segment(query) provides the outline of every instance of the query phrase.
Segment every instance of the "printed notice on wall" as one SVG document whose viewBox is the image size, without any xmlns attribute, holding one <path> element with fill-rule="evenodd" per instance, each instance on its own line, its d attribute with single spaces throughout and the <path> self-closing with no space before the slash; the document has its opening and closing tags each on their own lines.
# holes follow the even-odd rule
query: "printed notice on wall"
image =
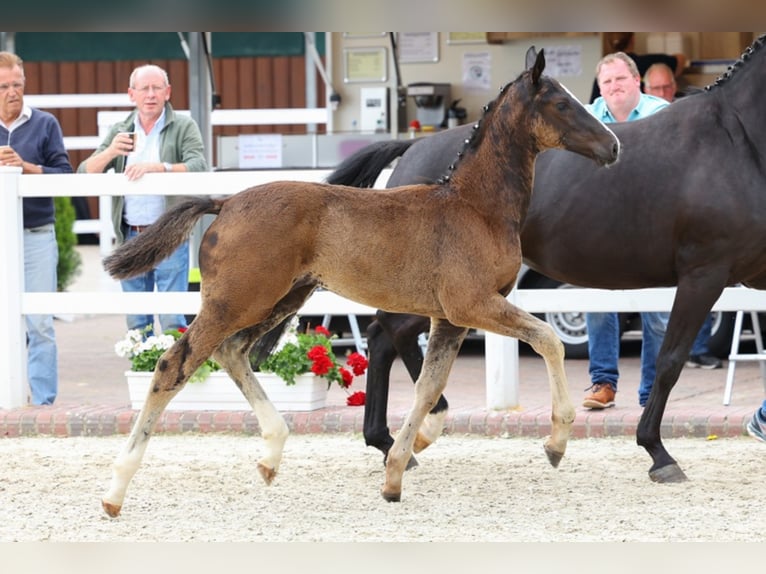
<svg viewBox="0 0 766 574">
<path fill-rule="evenodd" d="M 491 90 L 491 56 L 489 52 L 476 52 L 474 53 L 464 53 L 462 64 L 462 83 L 467 89 L 480 90 Z"/>
<path fill-rule="evenodd" d="M 582 46 L 578 45 L 566 46 L 547 46 L 544 48 L 545 60 L 546 60 L 545 73 L 553 77 L 576 77 L 582 75 Z"/>
<path fill-rule="evenodd" d="M 238 136 L 239 160 L 239 169 L 278 168 L 282 167 L 282 134 L 244 134 Z"/>
</svg>

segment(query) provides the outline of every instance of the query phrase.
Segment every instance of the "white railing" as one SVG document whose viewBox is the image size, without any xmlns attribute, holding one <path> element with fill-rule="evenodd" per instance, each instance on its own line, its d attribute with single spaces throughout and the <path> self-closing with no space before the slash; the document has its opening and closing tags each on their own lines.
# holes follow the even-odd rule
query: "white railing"
<svg viewBox="0 0 766 574">
<path fill-rule="evenodd" d="M 154 313 L 165 312 L 194 314 L 199 308 L 199 293 L 122 293 L 113 287 L 87 293 L 23 293 L 22 211 L 20 198 L 54 196 L 101 196 L 107 199 L 112 195 L 229 195 L 258 184 L 279 180 L 322 181 L 331 170 L 289 170 L 168 174 L 149 174 L 137 182 L 129 182 L 124 176 L 112 174 L 66 175 L 28 175 L 21 177 L 19 168 L 0 167 L 0 224 L 4 238 L 5 254 L 0 264 L 5 280 L 0 281 L 0 349 L 5 360 L 0 361 L 0 408 L 22 407 L 26 394 L 26 360 L 23 315 L 35 313 L 78 314 L 113 314 L 116 308 L 122 314 L 143 312 Z M 572 288 L 548 290 L 514 290 L 509 299 L 528 312 L 567 311 L 661 311 L 671 309 L 675 289 L 667 288 L 620 291 Z M 515 340 L 486 333 L 486 383 L 488 408 L 500 409 L 518 406 L 518 348 Z M 327 292 L 319 292 L 312 296 L 300 312 L 315 315 L 370 315 L 376 310 Z M 766 310 L 766 292 L 740 288 L 727 288 L 714 306 L 715 311 Z"/>
<path fill-rule="evenodd" d="M 327 124 L 330 111 L 326 108 L 270 108 L 268 109 L 213 109 L 210 116 L 211 126 L 252 125 L 286 125 Z M 118 107 L 132 108 L 134 106 L 127 93 L 113 93 L 109 94 L 55 94 L 25 95 L 25 103 L 35 108 L 95 108 Z M 102 140 L 104 135 L 103 128 L 104 124 L 110 126 L 117 121 L 124 119 L 130 110 L 97 112 L 98 134 L 90 136 L 64 136 L 64 143 L 67 150 L 79 150 L 96 149 Z M 189 115 L 190 110 L 177 110 L 177 113 Z"/>
</svg>

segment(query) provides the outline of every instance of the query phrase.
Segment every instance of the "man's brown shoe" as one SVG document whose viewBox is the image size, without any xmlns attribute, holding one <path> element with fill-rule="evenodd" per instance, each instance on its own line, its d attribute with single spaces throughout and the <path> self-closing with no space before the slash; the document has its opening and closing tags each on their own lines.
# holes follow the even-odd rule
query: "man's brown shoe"
<svg viewBox="0 0 766 574">
<path fill-rule="evenodd" d="M 583 407 L 593 409 L 603 409 L 614 406 L 615 391 L 610 383 L 595 383 L 589 388 L 593 391 L 585 397 L 583 403 Z"/>
</svg>

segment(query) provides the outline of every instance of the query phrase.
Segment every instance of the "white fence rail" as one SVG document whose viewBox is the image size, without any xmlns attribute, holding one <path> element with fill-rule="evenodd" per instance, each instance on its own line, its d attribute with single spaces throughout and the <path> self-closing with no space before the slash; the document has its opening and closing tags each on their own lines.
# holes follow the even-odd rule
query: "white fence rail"
<svg viewBox="0 0 766 574">
<path fill-rule="evenodd" d="M 325 108 L 260 108 L 256 109 L 213 109 L 210 118 L 211 126 L 255 125 L 327 124 L 329 119 L 329 110 Z M 118 107 L 132 108 L 134 106 L 127 93 L 95 94 L 49 94 L 25 95 L 25 103 L 35 108 L 95 108 Z M 110 125 L 125 118 L 131 109 L 121 111 L 97 112 L 99 134 L 90 136 L 74 136 L 64 137 L 65 149 L 74 150 L 96 149 L 103 138 L 103 125 L 105 121 Z M 177 110 L 177 113 L 189 115 L 190 110 Z"/>
<path fill-rule="evenodd" d="M 21 175 L 18 168 L 0 167 L 0 221 L 4 236 L 5 255 L 0 263 L 5 280 L 0 281 L 0 348 L 5 359 L 0 362 L 0 408 L 14 408 L 24 405 L 27 394 L 23 315 L 37 313 L 102 314 L 147 312 L 154 313 L 164 312 L 195 313 L 199 307 L 199 293 L 123 293 L 113 288 L 90 293 L 23 293 L 22 211 L 20 198 L 52 196 L 102 196 L 155 194 L 178 195 L 229 195 L 258 184 L 278 180 L 322 181 L 329 170 L 288 170 L 178 174 L 149 174 L 137 182 L 130 182 L 119 174 L 69 175 Z M 564 311 L 655 311 L 671 309 L 675 289 L 669 288 L 617 291 L 572 288 L 555 290 L 514 290 L 509 299 L 529 312 Z M 488 408 L 500 409 L 518 406 L 518 350 L 517 341 L 491 334 L 486 335 L 486 383 Z M 327 292 L 319 292 L 311 297 L 301 312 L 314 315 L 373 314 L 375 310 Z M 728 288 L 713 308 L 726 311 L 749 310 L 766 310 L 766 293 L 744 288 Z"/>
</svg>

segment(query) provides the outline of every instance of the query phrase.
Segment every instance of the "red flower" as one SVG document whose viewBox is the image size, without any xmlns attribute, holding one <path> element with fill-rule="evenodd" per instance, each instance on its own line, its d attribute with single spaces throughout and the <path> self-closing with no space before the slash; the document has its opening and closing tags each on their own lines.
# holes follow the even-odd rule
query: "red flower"
<svg viewBox="0 0 766 574">
<path fill-rule="evenodd" d="M 352 385 L 354 375 L 346 369 L 342 367 L 339 370 L 342 380 L 342 384 L 340 385 L 344 388 L 348 388 Z"/>
<path fill-rule="evenodd" d="M 178 327 L 177 330 L 180 333 L 184 333 L 186 332 L 188 328 L 186 327 Z"/>
<path fill-rule="evenodd" d="M 368 366 L 368 360 L 364 356 L 357 352 L 349 354 L 346 363 L 352 370 L 354 375 L 357 376 L 363 375 Z"/>
<path fill-rule="evenodd" d="M 331 335 L 328 329 L 321 325 L 320 325 L 315 328 L 315 333 L 320 335 L 324 335 L 324 336 L 329 338 Z"/>
<path fill-rule="evenodd" d="M 328 352 L 326 348 L 322 345 L 316 345 L 307 351 L 306 355 L 309 359 L 314 360 L 324 357 L 328 357 Z"/>
<path fill-rule="evenodd" d="M 366 394 L 362 391 L 358 391 L 348 396 L 346 402 L 348 406 L 363 406 L 365 403 Z"/>
<path fill-rule="evenodd" d="M 333 364 L 331 359 L 326 355 L 312 359 L 311 371 L 315 374 L 319 376 L 325 375 L 333 368 Z"/>
</svg>

